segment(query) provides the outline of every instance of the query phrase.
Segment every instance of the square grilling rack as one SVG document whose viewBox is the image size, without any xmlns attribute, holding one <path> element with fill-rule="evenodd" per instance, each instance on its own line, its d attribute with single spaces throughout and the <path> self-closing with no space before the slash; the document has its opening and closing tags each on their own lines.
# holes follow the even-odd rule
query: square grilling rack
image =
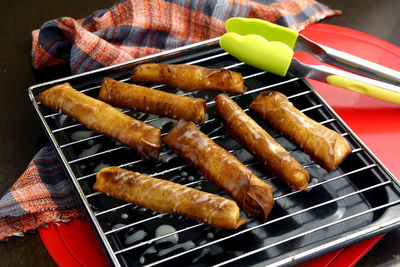
<svg viewBox="0 0 400 267">
<path fill-rule="evenodd" d="M 29 87 L 29 96 L 45 131 L 73 185 L 84 210 L 110 263 L 116 266 L 200 266 L 293 265 L 391 230 L 400 225 L 400 183 L 370 151 L 332 109 L 305 80 L 291 77 L 279 77 L 256 69 L 236 60 L 220 48 L 216 38 L 121 64 Z M 293 191 L 266 169 L 251 155 L 227 134 L 220 120 L 216 118 L 214 97 L 219 93 L 207 91 L 186 92 L 160 84 L 141 84 L 154 88 L 178 94 L 204 98 L 208 104 L 207 121 L 198 127 L 218 144 L 232 153 L 259 177 L 274 187 L 275 205 L 265 224 L 252 219 L 236 230 L 215 229 L 193 220 L 181 216 L 157 213 L 139 206 L 114 199 L 92 189 L 96 174 L 102 167 L 112 165 L 179 183 L 209 192 L 225 196 L 224 193 L 164 145 L 158 161 L 145 161 L 128 148 L 87 128 L 76 121 L 59 112 L 55 112 L 36 101 L 37 95 L 57 84 L 69 82 L 75 89 L 96 98 L 103 78 L 108 77 L 128 83 L 132 70 L 136 65 L 150 62 L 162 62 L 174 64 L 194 64 L 212 68 L 226 68 L 243 74 L 248 91 L 243 95 L 231 95 L 238 104 L 305 167 L 310 175 L 309 192 Z M 265 90 L 275 90 L 284 93 L 297 108 L 313 119 L 338 132 L 348 140 L 353 153 L 337 168 L 329 173 L 311 160 L 309 156 L 285 137 L 265 123 L 247 107 L 258 94 Z M 175 124 L 175 120 L 129 110 L 121 110 L 125 113 L 161 129 L 163 136 Z"/>
</svg>

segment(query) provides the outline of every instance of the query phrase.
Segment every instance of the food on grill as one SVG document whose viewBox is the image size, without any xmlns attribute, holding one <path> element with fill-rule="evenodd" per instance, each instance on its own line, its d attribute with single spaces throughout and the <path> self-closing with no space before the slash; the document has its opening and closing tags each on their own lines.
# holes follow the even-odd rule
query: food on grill
<svg viewBox="0 0 400 267">
<path fill-rule="evenodd" d="M 134 68 L 131 78 L 132 81 L 139 82 L 150 82 L 163 83 L 184 90 L 192 91 L 201 90 L 221 91 L 233 94 L 242 94 L 248 89 L 244 85 L 244 81 L 242 75 L 239 73 L 224 69 L 212 69 L 199 66 L 178 64 L 177 65 L 171 64 L 159 63 L 157 64 L 143 64 Z"/>
<path fill-rule="evenodd" d="M 111 106 L 101 101 L 88 96 L 72 88 L 69 83 L 64 83 L 51 88 L 38 95 L 38 100 L 43 104 L 55 110 L 62 112 L 71 117 L 77 120 L 87 127 L 103 134 L 131 148 L 140 155 L 145 158 L 152 158 L 157 159 L 159 155 L 161 147 L 161 134 L 160 129 L 151 126 L 122 113 Z"/>
<path fill-rule="evenodd" d="M 215 143 L 206 135 L 199 130 L 193 123 L 180 120 L 163 138 L 163 142 L 173 149 L 177 154 L 185 159 L 196 168 L 208 179 L 222 189 L 236 200 L 245 213 L 248 218 L 253 217 L 265 221 L 274 204 L 274 200 L 272 194 L 272 187 L 264 182 L 256 176 L 234 156 L 226 150 Z"/>
<path fill-rule="evenodd" d="M 300 164 L 278 143 L 262 128 L 239 107 L 231 98 L 224 94 L 220 94 L 215 98 L 217 114 L 222 120 L 227 131 L 234 139 L 251 153 L 255 155 L 265 166 L 279 178 L 287 183 L 294 190 L 308 190 L 309 175 L 305 168 Z"/>
<path fill-rule="evenodd" d="M 259 113 L 261 117 L 283 133 L 291 138 L 297 144 L 304 149 L 304 151 L 310 155 L 313 160 L 325 168 L 326 170 L 331 171 L 335 168 L 352 152 L 349 144 L 345 138 L 336 132 L 322 125 L 308 117 L 296 108 L 289 101 L 286 96 L 279 92 L 271 91 L 267 91 L 262 93 L 251 103 L 250 108 Z"/>
<path fill-rule="evenodd" d="M 216 228 L 236 229 L 247 221 L 240 216 L 239 208 L 235 201 L 213 194 L 201 191 L 165 180 L 154 178 L 135 172 L 128 171 L 117 167 L 105 167 L 97 174 L 94 186 L 94 190 L 100 191 L 112 197 L 133 203 L 150 209 L 155 211 L 172 214 L 183 215 L 199 221 Z"/>
<path fill-rule="evenodd" d="M 164 116 L 176 119 L 184 119 L 188 121 L 192 121 L 200 124 L 204 123 L 207 108 L 206 101 L 200 98 L 196 98 L 173 94 L 137 85 L 120 82 L 110 78 L 105 78 L 103 81 L 98 98 L 103 101 L 115 106 L 137 110 L 143 112 L 155 114 L 160 116 Z"/>
</svg>

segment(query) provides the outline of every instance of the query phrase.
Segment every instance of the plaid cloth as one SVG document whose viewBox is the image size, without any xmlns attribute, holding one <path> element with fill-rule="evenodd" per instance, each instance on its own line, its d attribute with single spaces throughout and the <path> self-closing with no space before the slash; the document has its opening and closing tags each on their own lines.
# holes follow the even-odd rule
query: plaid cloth
<svg viewBox="0 0 400 267">
<path fill-rule="evenodd" d="M 34 69 L 69 62 L 72 73 L 79 73 L 123 62 L 147 55 L 219 36 L 224 33 L 224 22 L 230 17 L 236 16 L 247 17 L 257 17 L 299 30 L 316 21 L 337 13 L 326 6 L 311 0 L 291 0 L 281 1 L 265 0 L 266 5 L 254 1 L 238 0 L 194 0 L 190 1 L 178 0 L 133 0 L 117 2 L 111 9 L 97 11 L 87 18 L 78 20 L 66 17 L 61 18 L 47 22 L 38 30 L 32 32 L 33 44 L 32 48 Z"/>
<path fill-rule="evenodd" d="M 314 22 L 339 13 L 318 2 L 311 0 L 265 0 L 261 3 L 253 1 L 237 0 L 127 0 L 118 2 L 109 9 L 96 11 L 86 18 L 77 20 L 68 17 L 64 17 L 46 22 L 40 29 L 32 32 L 32 51 L 33 65 L 35 69 L 69 62 L 72 73 L 79 73 L 123 62 L 147 55 L 219 36 L 224 33 L 224 22 L 230 17 L 236 16 L 260 18 L 299 30 Z M 50 146 L 46 146 L 34 158 L 24 173 L 0 201 L 0 239 L 5 239 L 10 236 L 20 235 L 43 224 L 84 216 L 71 185 L 57 159 L 54 152 Z"/>
<path fill-rule="evenodd" d="M 28 166 L 26 170 L 11 188 L 6 193 L 0 201 L 0 240 L 15 235 L 21 235 L 28 230 L 34 229 L 43 224 L 50 222 L 56 222 L 81 217 L 83 213 L 78 200 L 73 192 L 72 185 L 68 179 L 58 160 L 52 147 L 49 144 L 39 151 Z"/>
</svg>

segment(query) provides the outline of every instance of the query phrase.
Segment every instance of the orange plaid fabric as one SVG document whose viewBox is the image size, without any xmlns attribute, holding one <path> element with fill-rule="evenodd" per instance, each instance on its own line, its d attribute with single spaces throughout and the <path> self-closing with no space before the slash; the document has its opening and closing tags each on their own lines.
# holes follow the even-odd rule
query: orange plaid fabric
<svg viewBox="0 0 400 267">
<path fill-rule="evenodd" d="M 314 0 L 284 0 L 280 1 L 266 0 L 261 3 L 255 1 L 237 0 L 205 0 L 189 1 L 167 0 L 129 0 L 117 2 L 111 9 L 97 11 L 87 18 L 78 20 L 66 17 L 61 18 L 47 22 L 38 30 L 32 31 L 33 41 L 33 65 L 35 69 L 69 62 L 72 73 L 79 73 L 123 62 L 155 53 L 219 36 L 224 33 L 224 22 L 230 17 L 236 16 L 247 17 L 256 17 L 280 24 L 300 31 L 309 24 L 339 13 Z"/>
</svg>

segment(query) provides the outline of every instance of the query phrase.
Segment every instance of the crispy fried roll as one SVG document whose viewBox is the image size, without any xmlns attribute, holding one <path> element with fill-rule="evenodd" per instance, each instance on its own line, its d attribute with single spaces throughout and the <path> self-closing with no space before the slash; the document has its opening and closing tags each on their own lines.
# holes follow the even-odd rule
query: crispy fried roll
<svg viewBox="0 0 400 267">
<path fill-rule="evenodd" d="M 111 106 L 99 100 L 90 97 L 73 89 L 68 82 L 53 87 L 45 91 L 38 96 L 38 100 L 45 105 L 55 110 L 58 110 L 79 121 L 84 125 L 89 128 L 105 135 L 131 148 L 145 158 L 152 158 L 157 159 L 161 148 L 161 134 L 160 130 L 122 113 Z"/>
<path fill-rule="evenodd" d="M 250 108 L 259 113 L 261 117 L 267 121 L 273 126 L 289 137 L 297 144 L 304 149 L 304 151 L 310 155 L 313 160 L 322 166 L 327 170 L 330 171 L 337 167 L 351 152 L 350 146 L 346 139 L 336 132 L 322 125 L 308 117 L 293 106 L 286 96 L 279 92 L 267 91 L 262 93 L 251 103 Z"/>
<path fill-rule="evenodd" d="M 277 175 L 277 177 L 286 182 L 289 186 L 295 190 L 308 190 L 309 175 L 305 168 L 300 164 L 262 128 L 251 118 L 230 98 L 223 94 L 221 94 L 216 97 L 216 102 L 217 114 L 222 120 L 228 132 L 235 140 L 258 158 L 269 170 Z"/>
<path fill-rule="evenodd" d="M 138 173 L 129 171 L 116 167 L 105 167 L 97 174 L 94 186 L 94 190 L 100 191 L 115 198 L 130 202 L 150 209 L 158 212 L 181 215 L 194 219 L 216 228 L 236 229 L 247 221 L 240 216 L 239 208 L 235 201 L 224 198 L 217 195 L 208 193 L 165 180 L 154 178 Z"/>
<path fill-rule="evenodd" d="M 206 135 L 199 130 L 193 123 L 180 120 L 163 138 L 164 143 L 173 149 L 177 154 L 185 159 L 196 168 L 208 179 L 221 188 L 238 202 L 239 206 L 243 209 L 247 217 L 253 217 L 265 221 L 274 204 L 274 200 L 272 194 L 272 187 L 257 177 L 233 155 L 215 143 Z"/>
<path fill-rule="evenodd" d="M 176 119 L 183 119 L 201 124 L 204 123 L 207 106 L 204 99 L 183 96 L 169 93 L 137 85 L 120 82 L 110 78 L 105 78 L 103 81 L 98 98 L 103 101 L 115 106 L 137 110 L 143 112 L 155 114 L 160 116 L 164 116 Z"/>
<path fill-rule="evenodd" d="M 162 83 L 185 90 L 191 91 L 202 90 L 220 91 L 235 94 L 242 94 L 248 89 L 244 85 L 244 81 L 242 75 L 239 73 L 224 69 L 211 69 L 193 65 L 187 65 L 179 64 L 175 65 L 171 64 L 160 63 L 156 64 L 143 64 L 134 68 L 131 78 L 132 81 L 139 82 L 151 82 Z"/>
</svg>

